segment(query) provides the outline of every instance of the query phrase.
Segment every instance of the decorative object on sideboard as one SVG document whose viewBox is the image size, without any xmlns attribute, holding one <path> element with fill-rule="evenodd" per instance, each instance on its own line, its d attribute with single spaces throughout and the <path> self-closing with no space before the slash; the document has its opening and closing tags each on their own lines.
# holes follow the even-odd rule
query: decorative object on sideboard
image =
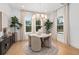
<svg viewBox="0 0 79 59">
<path fill-rule="evenodd" d="M 47 20 L 44 24 L 46 31 L 47 34 L 51 33 L 50 32 L 50 30 L 52 26 L 53 22 L 51 22 L 48 18 Z"/>
<path fill-rule="evenodd" d="M 7 36 L 7 28 L 3 28 L 3 36 Z"/>
</svg>

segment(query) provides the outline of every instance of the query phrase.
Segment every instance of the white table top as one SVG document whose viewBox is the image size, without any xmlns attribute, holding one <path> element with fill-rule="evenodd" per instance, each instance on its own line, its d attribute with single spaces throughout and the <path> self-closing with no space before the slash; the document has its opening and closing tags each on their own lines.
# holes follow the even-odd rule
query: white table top
<svg viewBox="0 0 79 59">
<path fill-rule="evenodd" d="M 43 37 L 47 37 L 51 36 L 51 32 L 50 34 L 41 33 L 43 34 L 30 34 L 30 36 L 36 36 L 42 38 Z"/>
</svg>

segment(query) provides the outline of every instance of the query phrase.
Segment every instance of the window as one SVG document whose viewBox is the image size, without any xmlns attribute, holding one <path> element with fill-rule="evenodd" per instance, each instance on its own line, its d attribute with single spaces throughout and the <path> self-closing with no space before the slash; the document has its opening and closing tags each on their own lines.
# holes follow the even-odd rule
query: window
<svg viewBox="0 0 79 59">
<path fill-rule="evenodd" d="M 57 18 L 57 32 L 63 32 L 63 22 L 64 24 L 63 16 L 61 16 Z"/>
<path fill-rule="evenodd" d="M 26 12 L 25 17 L 25 22 L 24 22 L 25 24 L 25 28 L 26 32 L 37 32 L 40 28 L 41 30 L 41 26 L 43 26 L 43 22 L 41 21 L 43 21 L 48 17 L 44 14 L 40 14 L 36 13 Z"/>
<path fill-rule="evenodd" d="M 26 20 L 26 32 L 31 32 L 31 21 L 29 20 L 30 21 Z"/>
<path fill-rule="evenodd" d="M 29 13 L 28 13 L 25 18 L 26 22 L 26 32 L 31 32 L 32 28 L 32 15 Z"/>
<path fill-rule="evenodd" d="M 41 21 L 40 20 L 36 20 L 36 31 L 38 31 L 41 27 Z"/>
</svg>

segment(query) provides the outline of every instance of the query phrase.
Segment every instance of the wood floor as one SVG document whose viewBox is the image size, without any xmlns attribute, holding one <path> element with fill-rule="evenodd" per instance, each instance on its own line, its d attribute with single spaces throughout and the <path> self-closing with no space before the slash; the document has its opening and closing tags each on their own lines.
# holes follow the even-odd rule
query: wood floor
<svg viewBox="0 0 79 59">
<path fill-rule="evenodd" d="M 58 55 L 79 55 L 79 49 L 74 48 L 70 46 L 69 46 L 57 41 L 54 41 L 55 45 L 58 47 L 59 51 L 58 50 Z"/>
<path fill-rule="evenodd" d="M 74 48 L 66 45 L 57 41 L 52 41 L 54 42 L 54 46 L 56 46 L 57 47 L 59 51 L 58 50 L 58 55 L 79 55 L 79 49 Z M 22 42 L 17 42 L 14 44 L 12 46 L 7 52 L 6 55 L 25 55 L 24 50 L 22 47 L 27 41 L 20 41 Z"/>
</svg>

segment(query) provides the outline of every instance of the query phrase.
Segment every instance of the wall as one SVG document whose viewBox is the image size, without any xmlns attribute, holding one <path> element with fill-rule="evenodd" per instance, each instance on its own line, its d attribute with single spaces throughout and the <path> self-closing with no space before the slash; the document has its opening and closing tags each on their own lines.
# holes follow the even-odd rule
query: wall
<svg viewBox="0 0 79 59">
<path fill-rule="evenodd" d="M 19 20 L 20 18 L 20 10 L 15 8 L 11 8 L 12 10 L 12 16 L 14 16 L 18 17 Z"/>
<path fill-rule="evenodd" d="M 0 3 L 0 12 L 2 12 L 2 29 L 6 27 L 9 31 L 10 27 L 9 29 L 9 23 L 8 23 L 12 14 L 11 9 L 8 5 L 9 4 L 4 3 Z"/>
<path fill-rule="evenodd" d="M 2 12 L 2 28 L 5 28 L 6 26 L 7 30 L 8 31 L 12 31 L 12 29 L 8 26 L 10 26 L 11 18 L 12 16 L 16 16 L 20 19 L 20 11 L 16 9 L 12 8 L 11 7 L 9 4 L 3 3 L 1 4 L 0 2 L 0 12 Z M 20 40 L 20 31 L 18 31 L 17 34 L 17 40 Z M 2 36 L 2 32 L 0 32 L 0 36 Z M 21 20 L 19 20 L 19 21 L 20 21 Z"/>
<path fill-rule="evenodd" d="M 79 4 L 75 3 L 77 4 L 74 3 L 72 4 L 70 4 L 69 9 L 70 7 L 69 14 L 70 12 L 69 17 L 70 15 L 69 19 L 70 17 L 70 42 L 71 46 L 78 48 L 79 48 Z"/>
<path fill-rule="evenodd" d="M 8 20 L 10 20 L 11 12 L 11 10 L 9 6 L 7 5 L 9 4 L 4 3 L 6 4 L 0 4 L 0 10 L 2 13 L 2 27 L 5 28 L 3 27 L 8 27 Z"/>
<path fill-rule="evenodd" d="M 57 11 L 53 12 L 50 14 L 48 14 L 50 21 L 53 22 L 52 29 L 51 29 L 53 41 L 54 40 L 58 39 L 57 38 L 57 21 L 56 17 L 57 19 L 56 15 L 57 17 L 57 12 L 55 12 Z"/>
<path fill-rule="evenodd" d="M 0 33 L 2 30 L 2 12 L 0 12 Z"/>
</svg>

